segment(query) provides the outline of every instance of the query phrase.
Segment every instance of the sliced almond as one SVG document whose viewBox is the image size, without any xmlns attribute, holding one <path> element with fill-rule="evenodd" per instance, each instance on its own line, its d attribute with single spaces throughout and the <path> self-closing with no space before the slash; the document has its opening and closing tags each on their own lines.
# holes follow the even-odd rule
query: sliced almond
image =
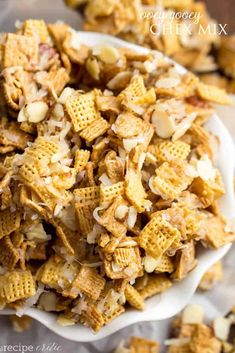
<svg viewBox="0 0 235 353">
<path fill-rule="evenodd" d="M 201 324 L 203 321 L 204 313 L 202 307 L 196 304 L 189 304 L 184 310 L 182 316 L 182 320 L 183 324 Z"/>
<path fill-rule="evenodd" d="M 215 181 L 216 177 L 216 170 L 213 166 L 212 162 L 209 158 L 208 155 L 204 155 L 201 159 L 197 161 L 197 170 L 198 174 L 202 179 L 207 181 L 208 180 Z"/>
<path fill-rule="evenodd" d="M 136 222 L 137 218 L 137 212 L 134 206 L 130 206 L 128 211 L 128 215 L 127 224 L 130 229 L 133 228 Z"/>
<path fill-rule="evenodd" d="M 154 125 L 155 129 L 156 132 L 158 136 L 164 138 L 168 138 L 172 136 L 176 129 L 176 126 L 173 118 L 170 116 L 164 111 L 157 109 L 155 109 L 152 115 L 152 124 Z"/>
<path fill-rule="evenodd" d="M 25 108 L 24 106 L 20 111 L 18 115 L 17 121 L 20 122 L 26 122 L 28 120 L 26 115 Z"/>
<path fill-rule="evenodd" d="M 36 123 L 40 122 L 45 119 L 47 113 L 49 108 L 45 102 L 34 102 L 30 104 L 25 108 L 25 114 L 27 117 L 29 122 Z"/>
<path fill-rule="evenodd" d="M 57 103 L 65 104 L 70 95 L 74 93 L 76 91 L 72 88 L 68 87 L 66 87 L 62 92 L 60 96 L 57 101 L 59 102 Z"/>
<path fill-rule="evenodd" d="M 115 218 L 118 219 L 123 219 L 127 214 L 129 209 L 128 206 L 124 205 L 120 205 L 116 208 L 115 213 Z"/>
<path fill-rule="evenodd" d="M 158 265 L 159 263 L 159 259 L 155 259 L 152 257 L 148 255 L 147 254 L 144 258 L 143 263 L 144 261 L 144 267 L 146 272 L 148 273 L 152 273 Z"/>
<path fill-rule="evenodd" d="M 120 55 L 117 49 L 111 46 L 106 45 L 108 46 L 103 46 L 99 48 L 98 56 L 100 60 L 107 64 L 115 64 L 118 60 L 120 57 Z"/>
<path fill-rule="evenodd" d="M 196 117 L 196 113 L 192 113 L 187 117 L 182 120 L 176 128 L 176 130 L 172 137 L 172 140 L 173 142 L 177 140 L 182 137 L 191 126 L 193 121 L 194 121 Z"/>
<path fill-rule="evenodd" d="M 226 341 L 228 338 L 230 330 L 231 322 L 228 318 L 220 317 L 219 317 L 214 320 L 213 325 L 215 336 L 219 339 Z"/>
<path fill-rule="evenodd" d="M 164 88 L 168 89 L 173 88 L 177 86 L 181 83 L 180 78 L 176 77 L 165 77 L 167 78 L 163 78 L 157 81 L 155 85 L 158 88 Z"/>
<path fill-rule="evenodd" d="M 39 299 L 39 300 L 38 304 L 40 308 L 48 312 L 49 311 L 56 311 L 57 297 L 55 293 L 51 292 L 46 292 L 42 293 Z"/>
<path fill-rule="evenodd" d="M 88 60 L 86 62 L 86 68 L 88 72 L 91 76 L 93 78 L 96 80 L 99 80 L 100 74 L 100 68 L 98 62 L 95 58 L 91 59 L 93 58 L 88 58 Z"/>
<path fill-rule="evenodd" d="M 123 71 L 125 72 L 121 72 L 116 75 L 107 83 L 107 87 L 112 90 L 116 89 L 123 88 L 127 85 L 132 75 L 131 72 L 127 71 Z"/>
<path fill-rule="evenodd" d="M 59 103 L 57 103 L 54 108 L 53 110 L 53 114 L 56 118 L 60 119 L 61 118 L 64 116 L 64 112 L 63 105 Z"/>
<path fill-rule="evenodd" d="M 42 224 L 40 223 L 38 224 L 33 224 L 25 233 L 27 237 L 28 240 L 42 241 L 46 241 L 50 240 L 51 237 L 46 233 L 44 229 Z"/>
</svg>

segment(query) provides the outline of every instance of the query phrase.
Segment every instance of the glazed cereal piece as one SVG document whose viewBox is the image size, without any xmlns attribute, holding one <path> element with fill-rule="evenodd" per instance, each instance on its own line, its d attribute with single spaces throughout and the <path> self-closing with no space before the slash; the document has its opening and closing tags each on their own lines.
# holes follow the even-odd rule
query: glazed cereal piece
<svg viewBox="0 0 235 353">
<path fill-rule="evenodd" d="M 169 278 L 165 275 L 159 274 L 152 274 L 148 276 L 147 284 L 145 285 L 143 289 L 139 290 L 139 292 L 143 299 L 146 299 L 155 295 L 161 293 L 165 291 L 169 288 L 171 287 L 172 283 Z"/>
<path fill-rule="evenodd" d="M 140 118 L 128 112 L 124 112 L 118 116 L 115 122 L 116 123 L 112 125 L 112 128 L 119 138 L 131 138 L 140 135 L 143 131 L 145 127 L 145 122 Z"/>
<path fill-rule="evenodd" d="M 90 151 L 86 150 L 79 149 L 81 150 L 75 150 L 75 156 L 74 167 L 76 170 L 76 171 L 78 174 L 84 170 L 90 158 Z"/>
<path fill-rule="evenodd" d="M 93 216 L 93 212 L 98 205 L 99 205 L 100 195 L 100 187 L 96 186 L 92 186 L 90 187 L 82 188 L 74 190 L 75 202 L 75 206 L 77 214 L 79 226 L 82 235 L 85 236 L 92 231 L 92 230 L 94 223 Z"/>
<path fill-rule="evenodd" d="M 217 353 L 221 352 L 221 346 L 222 344 L 217 338 L 213 337 L 213 332 L 211 328 L 205 325 L 201 324 L 196 326 L 189 344 L 189 349 L 194 352 L 203 352 L 203 351 L 211 353 Z"/>
<path fill-rule="evenodd" d="M 110 125 L 109 124 L 106 120 L 101 117 L 96 120 L 95 120 L 83 130 L 80 132 L 80 136 L 87 141 L 90 142 L 104 134 L 109 128 Z"/>
<path fill-rule="evenodd" d="M 207 131 L 201 126 L 195 123 L 193 123 L 188 132 L 189 132 L 190 136 L 192 136 L 192 145 L 196 146 L 196 149 L 200 156 L 207 154 L 212 160 L 215 156 L 212 148 L 212 143 L 211 136 L 208 131 Z"/>
<path fill-rule="evenodd" d="M 79 132 L 89 126 L 92 122 L 96 120 L 100 117 L 98 112 L 95 106 L 95 97 L 94 92 L 90 91 L 92 92 L 82 94 L 78 92 L 76 92 L 70 96 L 65 103 L 65 108 L 72 122 L 73 127 L 76 132 Z"/>
<path fill-rule="evenodd" d="M 26 20 L 23 24 L 23 35 L 25 36 L 34 37 L 35 40 L 40 42 L 44 44 L 49 42 L 50 40 L 49 34 L 48 32 L 46 23 L 42 20 L 40 20 L 28 19 L 30 20 Z"/>
<path fill-rule="evenodd" d="M 156 85 L 155 91 L 158 97 L 159 96 L 163 95 L 168 97 L 172 97 L 180 99 L 186 98 L 191 96 L 194 92 L 199 80 L 198 79 L 194 74 L 190 73 L 185 74 L 182 76 L 179 75 L 175 77 L 171 77 L 171 75 L 169 72 L 165 74 L 156 82 L 155 87 Z"/>
<path fill-rule="evenodd" d="M 120 196 L 123 195 L 124 191 L 124 182 L 119 182 L 109 186 L 105 186 L 101 184 L 100 189 L 100 204 L 107 205 L 105 204 L 109 205 L 112 201 L 113 202 L 116 197 L 120 195 Z"/>
<path fill-rule="evenodd" d="M 52 224 L 55 228 L 56 234 L 58 238 L 60 241 L 60 245 L 62 245 L 63 249 L 65 249 L 67 253 L 76 257 L 75 250 L 79 243 L 79 241 L 77 233 L 66 226 L 59 218 L 51 219 L 50 220 L 50 216 L 48 222 Z M 77 241 L 74 240 L 77 238 Z M 74 243 L 76 243 L 76 247 Z"/>
<path fill-rule="evenodd" d="M 172 273 L 175 269 L 175 267 L 174 258 L 169 256 L 165 254 L 163 254 L 154 270 L 155 273 Z"/>
<path fill-rule="evenodd" d="M 48 31 L 56 47 L 61 51 L 62 51 L 62 44 L 65 39 L 67 32 L 68 31 L 70 27 L 66 24 L 61 22 L 57 22 L 52 24 L 51 23 L 47 25 Z"/>
<path fill-rule="evenodd" d="M 11 269 L 13 269 L 16 265 L 20 258 L 18 249 L 14 247 L 10 237 L 8 236 L 4 236 L 0 241 L 0 263 L 5 267 Z"/>
<path fill-rule="evenodd" d="M 3 210 L 4 210 L 10 207 L 11 206 L 12 198 L 13 197 L 12 194 L 11 190 L 9 186 L 6 186 L 4 189 L 4 190 L 1 195 L 1 205 L 0 209 Z"/>
<path fill-rule="evenodd" d="M 132 307 L 138 310 L 144 310 L 145 305 L 144 300 L 137 290 L 132 286 L 129 284 L 128 283 L 125 289 L 125 296 L 127 301 L 131 306 Z"/>
<path fill-rule="evenodd" d="M 77 276 L 73 282 L 72 287 L 72 291 L 74 287 L 75 288 L 77 289 L 88 297 L 96 301 L 99 297 L 101 292 L 104 288 L 105 284 L 105 279 L 100 276 L 97 272 L 96 269 L 83 266 L 82 266 Z"/>
<path fill-rule="evenodd" d="M 67 294 L 73 298 L 74 298 L 74 294 L 69 292 L 71 288 L 73 280 L 75 279 L 78 273 L 79 269 L 79 264 L 75 262 L 71 263 L 68 263 L 59 256 L 51 256 L 47 262 L 42 265 L 38 280 L 42 283 L 50 287 L 55 289 L 60 292 Z M 75 298 L 78 294 L 78 291 L 75 295 Z"/>
<path fill-rule="evenodd" d="M 146 92 L 146 86 L 145 88 L 143 77 L 139 75 L 137 75 L 132 78 L 130 83 L 119 95 L 120 99 L 123 100 L 124 98 L 135 97 L 139 97 L 143 96 Z"/>
<path fill-rule="evenodd" d="M 28 316 L 25 316 L 19 317 L 15 315 L 11 315 L 9 318 L 13 329 L 15 332 L 20 333 L 24 332 L 30 329 L 32 324 L 32 318 Z"/>
<path fill-rule="evenodd" d="M 160 346 L 157 342 L 143 338 L 135 337 L 131 337 L 130 348 L 130 353 L 159 353 Z"/>
<path fill-rule="evenodd" d="M 186 277 L 187 274 L 197 265 L 197 261 L 195 258 L 195 249 L 194 242 L 192 241 L 186 245 L 186 247 L 181 250 L 178 251 L 176 255 L 176 268 L 174 273 L 173 274 L 173 278 L 177 280 L 180 280 Z"/>
<path fill-rule="evenodd" d="M 104 304 L 102 312 L 102 316 L 104 320 L 105 325 L 119 316 L 125 311 L 125 309 L 123 305 L 118 302 L 123 302 L 121 301 L 122 295 L 119 293 L 115 292 L 112 288 L 110 289 L 105 288 L 100 299 L 102 304 L 102 296 L 104 299 L 105 304 Z"/>
<path fill-rule="evenodd" d="M 222 246 L 229 243 L 229 242 L 233 242 L 235 237 L 235 233 L 231 231 L 226 231 L 226 223 L 224 219 L 220 216 L 214 216 L 211 214 L 207 214 L 207 217 L 204 218 L 204 222 L 202 222 L 202 229 L 203 229 L 205 233 L 203 238 L 203 242 L 210 247 L 214 249 L 217 249 Z"/>
<path fill-rule="evenodd" d="M 109 257 L 104 259 L 105 272 L 108 277 L 112 279 L 121 279 L 136 278 L 141 274 L 142 270 L 141 259 L 139 250 L 136 246 L 135 248 L 118 248 L 114 249 L 113 254 Z M 103 254 L 106 256 L 106 253 Z"/>
<path fill-rule="evenodd" d="M 8 235 L 9 235 L 20 227 L 20 213 L 18 212 L 11 212 L 10 208 L 8 208 L 0 212 L 0 239 Z"/>
<path fill-rule="evenodd" d="M 132 205 L 136 208 L 137 212 L 141 213 L 146 209 L 144 208 L 148 208 L 152 205 L 150 201 L 145 198 L 147 198 L 147 194 L 142 184 L 141 177 L 141 173 L 130 168 L 127 172 L 125 182 L 125 193 L 127 198 Z"/>
<path fill-rule="evenodd" d="M 79 321 L 83 324 L 90 327 L 94 332 L 98 332 L 105 324 L 105 321 L 103 316 L 99 311 L 96 305 L 94 304 L 90 304 L 92 305 L 88 305 L 87 309 L 82 311 L 80 316 Z"/>
<path fill-rule="evenodd" d="M 121 220 L 117 219 L 115 216 L 116 210 L 120 205 L 125 204 L 121 196 L 118 196 L 113 202 L 102 214 L 97 221 L 101 226 L 102 226 L 115 237 L 119 239 L 126 235 L 127 229 L 127 224 Z"/>
<path fill-rule="evenodd" d="M 203 179 L 200 177 L 195 178 L 191 186 L 190 187 L 190 191 L 196 194 L 199 198 L 202 203 L 204 208 L 206 208 L 213 204 L 213 203 L 225 193 L 225 191 L 222 179 L 220 174 L 217 170 L 215 180 L 211 179 L 207 180 Z"/>
<path fill-rule="evenodd" d="M 50 94 L 57 100 L 57 96 L 61 94 L 64 88 L 69 81 L 70 77 L 67 71 L 64 67 L 60 67 L 58 68 L 52 68 L 48 73 L 41 81 L 38 78 L 37 82 L 42 85 L 45 89 L 47 89 Z"/>
<path fill-rule="evenodd" d="M 51 180 L 54 187 L 59 190 L 63 190 L 62 191 L 71 189 L 75 184 L 76 182 L 76 177 L 77 173 L 75 168 L 70 168 L 70 170 L 66 173 L 64 173 L 52 176 L 52 180 Z"/>
<path fill-rule="evenodd" d="M 104 172 L 106 173 L 112 184 L 114 184 L 124 180 L 124 165 L 122 161 L 118 157 L 115 151 L 109 151 L 105 156 L 104 160 L 104 164 L 103 169 L 104 167 Z"/>
<path fill-rule="evenodd" d="M 203 276 L 199 284 L 199 289 L 205 291 L 210 290 L 216 283 L 220 282 L 223 278 L 223 266 L 221 261 L 219 261 L 213 265 Z"/>
<path fill-rule="evenodd" d="M 189 154 L 191 149 L 190 145 L 182 141 L 179 140 L 174 142 L 168 141 L 163 141 L 157 144 L 154 151 L 154 155 L 155 155 L 159 163 L 167 162 L 171 161 L 175 159 L 182 160 L 186 160 Z"/>
<path fill-rule="evenodd" d="M 30 271 L 26 270 L 26 271 L 15 270 L 11 271 L 5 273 L 5 274 L 0 276 L 0 298 L 4 300 L 6 304 L 7 303 L 11 303 L 22 299 L 26 299 L 32 296 L 36 293 L 36 287 L 35 282 L 32 275 Z"/>
<path fill-rule="evenodd" d="M 225 90 L 219 88 L 214 86 L 207 85 L 203 83 L 199 83 L 197 86 L 197 94 L 198 94 L 200 98 L 219 104 L 225 105 L 227 104 L 231 104 L 231 100 L 227 94 Z"/>
<path fill-rule="evenodd" d="M 177 228 L 174 228 L 169 222 L 164 219 L 160 220 L 156 217 L 152 218 L 142 230 L 138 238 L 139 245 L 146 251 L 146 253 L 156 259 L 158 259 L 168 250 L 175 240 L 180 239 L 180 233 Z"/>
<path fill-rule="evenodd" d="M 177 198 L 181 193 L 182 191 L 186 190 L 193 180 L 192 176 L 186 174 L 187 167 L 187 163 L 179 160 L 175 160 L 170 162 L 165 162 L 156 169 L 156 177 L 153 176 L 153 179 L 151 179 L 151 190 L 158 195 L 160 195 L 164 200 Z"/>
<path fill-rule="evenodd" d="M 11 146 L 13 146 L 15 150 L 16 149 L 24 150 L 27 146 L 27 143 L 32 141 L 32 139 L 30 135 L 20 130 L 18 124 L 15 122 L 9 122 L 2 118 L 0 121 L 0 145 Z"/>
<path fill-rule="evenodd" d="M 10 33 L 7 36 L 4 49 L 3 58 L 3 67 L 5 68 L 18 66 L 22 66 L 26 70 L 33 70 L 37 67 L 38 63 L 38 57 L 39 53 L 38 44 L 34 38 L 24 36 L 16 34 Z"/>
<path fill-rule="evenodd" d="M 68 57 L 71 62 L 77 64 L 84 64 L 89 54 L 90 48 L 85 45 L 80 43 L 76 33 L 73 29 L 69 28 L 70 30 L 66 31 L 66 34 L 62 44 L 62 49 L 63 51 Z"/>
</svg>

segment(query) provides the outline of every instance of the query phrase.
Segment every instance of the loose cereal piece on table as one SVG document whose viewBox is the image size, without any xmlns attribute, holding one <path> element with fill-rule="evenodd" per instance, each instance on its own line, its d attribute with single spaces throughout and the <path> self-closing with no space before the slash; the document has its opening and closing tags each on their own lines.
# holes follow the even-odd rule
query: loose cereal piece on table
<svg viewBox="0 0 235 353">
<path fill-rule="evenodd" d="M 199 289 L 204 291 L 209 290 L 217 283 L 221 281 L 223 278 L 223 266 L 221 261 L 219 261 L 213 265 L 203 276 L 199 284 Z"/>
<path fill-rule="evenodd" d="M 133 337 L 131 338 L 130 347 L 130 353 L 159 353 L 160 346 L 159 345 L 157 342 L 143 338 L 137 337 Z"/>
</svg>

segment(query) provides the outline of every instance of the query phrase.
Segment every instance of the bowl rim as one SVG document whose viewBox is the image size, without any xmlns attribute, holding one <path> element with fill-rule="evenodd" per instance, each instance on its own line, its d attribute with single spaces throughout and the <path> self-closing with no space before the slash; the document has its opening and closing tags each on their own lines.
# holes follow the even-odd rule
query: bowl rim
<svg viewBox="0 0 235 353">
<path fill-rule="evenodd" d="M 147 300 L 147 307 L 145 311 L 141 312 L 133 309 L 129 309 L 119 317 L 103 328 L 96 334 L 95 334 L 88 328 L 78 324 L 71 326 L 64 327 L 56 323 L 56 315 L 39 310 L 35 308 L 30 308 L 24 313 L 38 321 L 52 331 L 60 336 L 73 341 L 80 342 L 91 342 L 100 340 L 132 324 L 149 321 L 158 321 L 172 317 L 185 307 L 190 301 L 195 291 L 202 276 L 213 264 L 219 260 L 229 251 L 231 244 L 228 244 L 216 250 L 208 250 L 204 249 L 199 257 L 198 265 L 185 279 L 177 283 L 167 291 L 161 294 Z M 221 199 L 221 207 L 225 215 L 229 218 L 234 217 L 235 205 L 235 198 L 233 190 L 233 179 L 235 164 L 234 144 L 230 134 L 225 126 L 215 113 L 206 124 L 208 128 L 218 135 L 221 141 L 218 166 L 222 174 L 226 189 L 226 194 Z M 123 47 L 135 50 L 142 53 L 149 53 L 151 50 L 109 35 L 93 32 L 76 31 L 81 44 L 85 43 L 91 46 L 108 44 L 117 47 Z M 170 58 L 166 59 L 175 64 L 177 70 L 182 74 L 188 71 Z M 6 315 L 15 314 L 14 310 L 3 309 L 0 313 L 2 315 Z M 184 287 L 184 292 L 186 294 L 179 297 L 176 294 L 178 287 Z M 224 161 L 225 168 L 220 168 Z M 170 297 L 170 306 L 167 297 Z M 164 305 L 168 305 L 164 310 Z"/>
</svg>

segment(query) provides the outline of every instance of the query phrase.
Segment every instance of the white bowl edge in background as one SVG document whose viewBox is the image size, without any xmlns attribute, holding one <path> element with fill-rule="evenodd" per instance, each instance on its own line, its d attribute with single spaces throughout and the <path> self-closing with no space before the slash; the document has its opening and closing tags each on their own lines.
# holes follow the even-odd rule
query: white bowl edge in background
<svg viewBox="0 0 235 353">
<path fill-rule="evenodd" d="M 146 303 L 146 310 L 142 312 L 134 310 L 129 310 L 103 328 L 98 334 L 93 334 L 90 329 L 80 325 L 62 327 L 56 323 L 56 315 L 48 313 L 32 308 L 27 311 L 27 314 L 41 323 L 57 334 L 68 339 L 79 342 L 92 342 L 106 337 L 125 327 L 138 322 L 151 321 L 157 321 L 172 317 L 185 307 L 191 299 L 203 274 L 216 262 L 222 258 L 228 251 L 231 245 L 229 244 L 217 250 L 211 250 L 205 249 L 201 250 L 198 256 L 198 265 L 183 281 L 176 283 L 167 291 L 161 295 L 148 299 Z M 215 114 L 207 124 L 207 128 L 220 139 L 220 146 L 218 156 L 217 165 L 221 172 L 226 189 L 226 194 L 220 199 L 220 206 L 223 214 L 229 218 L 233 218 L 235 210 L 235 199 L 233 189 L 233 178 L 235 163 L 234 145 L 231 137 L 225 126 Z M 93 46 L 108 44 L 118 47 L 124 47 L 132 49 L 142 53 L 148 53 L 150 49 L 144 48 L 139 46 L 108 35 L 89 32 L 78 32 L 82 43 Z M 3 310 L 0 314 L 7 315 L 12 314 L 13 310 Z M 177 64 L 177 68 L 180 73 L 186 73 L 185 69 Z"/>
</svg>

